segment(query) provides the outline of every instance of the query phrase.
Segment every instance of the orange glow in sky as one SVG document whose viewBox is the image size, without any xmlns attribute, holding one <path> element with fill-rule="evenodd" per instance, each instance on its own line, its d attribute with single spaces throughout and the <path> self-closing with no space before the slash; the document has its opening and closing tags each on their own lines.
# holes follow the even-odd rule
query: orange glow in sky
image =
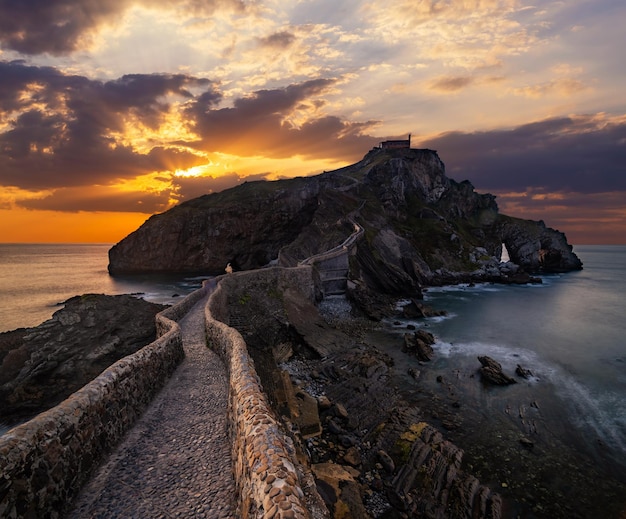
<svg viewBox="0 0 626 519">
<path fill-rule="evenodd" d="M 137 228 L 147 217 L 183 201 L 254 179 L 273 179 L 315 174 L 359 161 L 378 141 L 412 135 L 413 147 L 436 148 L 453 180 L 470 180 L 478 192 L 495 193 L 502 213 L 541 220 L 566 233 L 572 243 L 626 243 L 626 76 L 621 49 L 626 45 L 626 4 L 610 0 L 561 2 L 508 0 L 429 2 L 397 1 L 380 3 L 352 0 L 339 6 L 329 0 L 239 2 L 110 0 L 77 2 L 77 8 L 69 13 L 62 2 L 21 7 L 19 3 L 0 4 L 0 17 L 11 22 L 0 26 L 0 242 L 116 242 Z"/>
</svg>

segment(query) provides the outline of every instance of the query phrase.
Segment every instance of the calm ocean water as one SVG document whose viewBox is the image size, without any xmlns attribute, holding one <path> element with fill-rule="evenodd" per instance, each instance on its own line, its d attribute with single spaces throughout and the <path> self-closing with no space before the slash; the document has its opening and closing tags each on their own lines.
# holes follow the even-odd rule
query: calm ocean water
<svg viewBox="0 0 626 519">
<path fill-rule="evenodd" d="M 183 296 L 201 286 L 201 278 L 185 278 L 181 276 L 140 276 L 110 277 L 107 270 L 109 244 L 0 244 L 0 332 L 23 327 L 36 326 L 48 319 L 59 309 L 58 304 L 73 296 L 88 293 L 100 293 L 112 295 L 141 293 L 144 299 L 161 304 L 173 304 Z"/>
</svg>

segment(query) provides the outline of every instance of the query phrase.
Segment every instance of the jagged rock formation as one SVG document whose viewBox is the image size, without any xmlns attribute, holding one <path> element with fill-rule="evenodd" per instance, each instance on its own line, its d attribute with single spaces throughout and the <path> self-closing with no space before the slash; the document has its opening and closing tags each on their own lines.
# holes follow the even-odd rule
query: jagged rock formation
<svg viewBox="0 0 626 519">
<path fill-rule="evenodd" d="M 128 295 L 112 296 L 88 294 L 67 299 L 64 307 L 56 312 L 51 319 L 36 327 L 16 330 L 0 334 L 0 422 L 11 424 L 29 419 L 35 415 L 56 405 L 90 381 L 117 360 L 138 350 L 156 338 L 155 314 L 166 308 Z"/>
<path fill-rule="evenodd" d="M 504 373 L 500 364 L 489 356 L 479 356 L 478 359 L 482 366 L 479 371 L 483 380 L 488 383 L 495 385 L 507 385 L 516 383 L 515 379 L 509 376 Z"/>
<path fill-rule="evenodd" d="M 275 410 L 292 436 L 299 460 L 312 469 L 318 491 L 333 518 L 414 517 L 432 517 L 494 519 L 501 517 L 502 501 L 500 496 L 462 467 L 463 452 L 425 422 L 422 411 L 407 401 L 395 387 L 398 375 L 404 368 L 374 345 L 367 333 L 377 325 L 365 320 L 339 319 L 333 324 L 320 314 L 316 306 L 294 288 L 284 290 L 260 276 L 245 276 L 245 281 L 237 281 L 236 276 L 227 276 L 222 282 L 228 286 L 227 299 L 223 302 L 228 308 L 228 320 L 244 337 L 264 389 Z M 435 337 L 421 329 L 408 338 L 407 352 L 417 354 L 414 348 L 429 348 Z M 398 348 L 404 348 L 398 338 Z"/>
<path fill-rule="evenodd" d="M 189 272 L 222 273 L 229 262 L 236 270 L 259 268 L 275 260 L 288 267 L 339 244 L 354 232 L 354 221 L 364 229 L 363 238 L 358 241 L 350 259 L 349 288 L 362 300 L 372 293 L 395 296 L 419 293 L 421 285 L 476 281 L 525 282 L 532 280 L 527 273 L 536 271 L 557 272 L 579 269 L 583 266 L 562 233 L 546 227 L 544 223 L 499 215 L 494 195 L 476 193 L 468 180 L 460 183 L 446 177 L 444 165 L 435 151 L 411 149 L 373 149 L 360 162 L 348 167 L 311 177 L 271 182 L 253 182 L 186 202 L 165 213 L 155 216 L 111 249 L 109 269 L 112 274 L 136 272 Z M 501 267 L 502 242 L 506 244 L 512 263 Z"/>
</svg>

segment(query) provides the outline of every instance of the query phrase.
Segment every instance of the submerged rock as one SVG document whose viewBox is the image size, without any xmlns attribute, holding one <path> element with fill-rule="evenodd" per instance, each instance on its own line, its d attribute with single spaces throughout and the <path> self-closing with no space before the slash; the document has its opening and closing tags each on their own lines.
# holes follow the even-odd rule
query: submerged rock
<svg viewBox="0 0 626 519">
<path fill-rule="evenodd" d="M 518 364 L 515 371 L 517 375 L 521 377 L 526 379 L 530 378 L 534 375 L 533 374 L 531 370 L 525 368 Z"/>
</svg>

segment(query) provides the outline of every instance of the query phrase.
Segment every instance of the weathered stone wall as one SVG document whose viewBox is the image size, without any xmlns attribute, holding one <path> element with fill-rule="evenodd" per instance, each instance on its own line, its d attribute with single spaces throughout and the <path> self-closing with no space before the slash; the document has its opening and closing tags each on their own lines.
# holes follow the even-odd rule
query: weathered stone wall
<svg viewBox="0 0 626 519">
<path fill-rule="evenodd" d="M 95 379 L 57 406 L 0 436 L 0 517 L 7 518 L 37 517 L 42 518 L 58 518 L 68 506 L 106 453 L 110 451 L 133 424 L 184 357 L 180 329 L 176 321 L 207 293 L 204 287 L 176 305 L 158 314 L 156 319 L 158 339 L 135 353 L 119 360 Z"/>
<path fill-rule="evenodd" d="M 235 477 L 241 518 L 292 518 L 307 519 L 325 516 L 325 510 L 308 510 L 306 495 L 316 492 L 312 477 L 298 466 L 293 442 L 282 429 L 267 400 L 244 341 L 238 331 L 221 321 L 228 322 L 228 288 L 270 284 L 280 290 L 290 286 L 296 287 L 312 300 L 315 291 L 311 266 L 287 269 L 279 268 L 237 273 L 206 282 L 204 287 L 188 296 L 178 304 L 158 314 L 156 319 L 158 339 L 137 352 L 118 361 L 99 376 L 56 407 L 9 431 L 0 438 L 0 518 L 37 517 L 56 518 L 61 516 L 102 459 L 113 448 L 132 425 L 175 369 L 184 356 L 180 328 L 176 322 L 209 292 L 213 290 L 205 309 L 207 338 L 210 346 L 222 356 L 229 372 L 229 413 Z"/>
<path fill-rule="evenodd" d="M 228 322 L 227 287 L 246 286 L 250 287 L 259 283 L 274 283 L 277 288 L 286 284 L 298 287 L 312 298 L 314 291 L 311 267 L 300 267 L 291 269 L 278 268 L 238 273 L 221 277 L 220 282 L 210 298 L 205 310 L 208 344 L 223 358 L 229 372 L 229 415 L 235 477 L 239 499 L 239 510 L 241 519 L 256 518 L 309 518 L 304 491 L 312 484 L 299 474 L 293 445 L 289 437 L 284 433 L 267 400 L 243 338 L 238 331 L 227 326 L 223 321 Z"/>
</svg>

